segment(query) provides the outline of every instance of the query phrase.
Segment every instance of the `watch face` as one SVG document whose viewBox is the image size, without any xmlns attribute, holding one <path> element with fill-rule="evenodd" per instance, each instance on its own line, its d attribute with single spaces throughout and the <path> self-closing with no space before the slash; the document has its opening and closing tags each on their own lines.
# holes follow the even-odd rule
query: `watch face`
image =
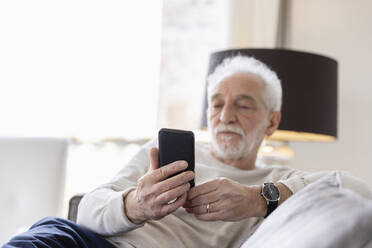
<svg viewBox="0 0 372 248">
<path fill-rule="evenodd" d="M 280 196 L 280 193 L 278 189 L 274 184 L 270 183 L 266 184 L 265 184 L 263 188 L 263 195 L 267 200 L 272 201 L 278 201 Z"/>
</svg>

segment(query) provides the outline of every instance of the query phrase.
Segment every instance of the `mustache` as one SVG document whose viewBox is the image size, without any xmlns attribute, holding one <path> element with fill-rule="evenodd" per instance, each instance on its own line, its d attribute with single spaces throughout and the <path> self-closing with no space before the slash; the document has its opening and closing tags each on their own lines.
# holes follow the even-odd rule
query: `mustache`
<svg viewBox="0 0 372 248">
<path fill-rule="evenodd" d="M 215 128 L 214 128 L 213 132 L 215 135 L 219 132 L 222 132 L 227 131 L 236 133 L 244 137 L 245 135 L 245 134 L 241 127 L 234 125 L 230 125 L 220 124 Z"/>
</svg>

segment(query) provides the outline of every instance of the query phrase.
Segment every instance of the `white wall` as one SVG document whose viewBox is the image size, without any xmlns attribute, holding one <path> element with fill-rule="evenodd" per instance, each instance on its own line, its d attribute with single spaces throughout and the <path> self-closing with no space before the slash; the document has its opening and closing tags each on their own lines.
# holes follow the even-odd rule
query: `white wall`
<svg viewBox="0 0 372 248">
<path fill-rule="evenodd" d="M 372 32 L 371 28 L 372 20 L 371 12 L 372 6 L 372 1 L 356 0 L 352 1 L 344 0 L 315 0 L 309 1 L 297 0 L 290 2 L 288 14 L 289 18 L 286 42 L 286 47 L 289 48 L 324 54 L 336 59 L 339 64 L 339 103 L 338 120 L 339 136 L 337 142 L 328 144 L 314 143 L 292 143 L 291 147 L 295 150 L 295 158 L 293 162 L 293 167 L 305 170 L 339 169 L 349 171 L 356 176 L 363 178 L 372 187 L 372 158 L 371 145 L 372 135 L 370 131 L 372 124 L 372 97 L 370 93 L 372 89 L 372 73 L 371 69 L 372 61 Z"/>
</svg>

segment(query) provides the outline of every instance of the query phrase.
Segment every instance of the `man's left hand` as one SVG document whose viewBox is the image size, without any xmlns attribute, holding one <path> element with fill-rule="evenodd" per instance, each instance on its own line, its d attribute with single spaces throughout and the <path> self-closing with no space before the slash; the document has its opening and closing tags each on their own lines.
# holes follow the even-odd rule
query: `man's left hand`
<svg viewBox="0 0 372 248">
<path fill-rule="evenodd" d="M 261 186 L 247 186 L 233 181 L 227 178 L 218 178 L 196 186 L 189 190 L 188 195 L 188 199 L 184 206 L 187 212 L 194 214 L 197 219 L 205 221 L 215 221 L 219 220 L 224 221 L 238 221 L 250 217 L 263 217 L 266 212 L 266 202 L 260 194 L 261 192 Z M 209 205 L 209 213 L 208 210 L 208 203 Z"/>
</svg>

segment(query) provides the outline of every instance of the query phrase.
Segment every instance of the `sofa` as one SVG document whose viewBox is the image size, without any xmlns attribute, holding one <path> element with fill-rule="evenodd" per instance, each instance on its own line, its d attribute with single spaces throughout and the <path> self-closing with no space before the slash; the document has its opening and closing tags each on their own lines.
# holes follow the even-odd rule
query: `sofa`
<svg viewBox="0 0 372 248">
<path fill-rule="evenodd" d="M 309 185 L 291 197 L 277 208 L 270 216 L 262 220 L 251 236 L 247 238 L 245 242 L 241 244 L 241 248 L 270 248 L 274 247 L 289 248 L 297 247 L 306 248 L 372 248 L 372 200 L 365 198 L 350 190 L 343 187 L 341 181 L 339 172 L 333 172 L 328 175 Z M 78 205 L 83 195 L 76 195 L 70 199 L 68 218 L 71 220 L 76 221 Z"/>
<path fill-rule="evenodd" d="M 66 162 L 69 140 L 60 138 L 53 138 L 31 137 L 28 138 L 0 137 L 0 193 L 1 197 L 0 212 L 0 245 L 16 234 L 25 230 L 35 222 L 46 216 L 61 216 L 65 176 Z"/>
</svg>

